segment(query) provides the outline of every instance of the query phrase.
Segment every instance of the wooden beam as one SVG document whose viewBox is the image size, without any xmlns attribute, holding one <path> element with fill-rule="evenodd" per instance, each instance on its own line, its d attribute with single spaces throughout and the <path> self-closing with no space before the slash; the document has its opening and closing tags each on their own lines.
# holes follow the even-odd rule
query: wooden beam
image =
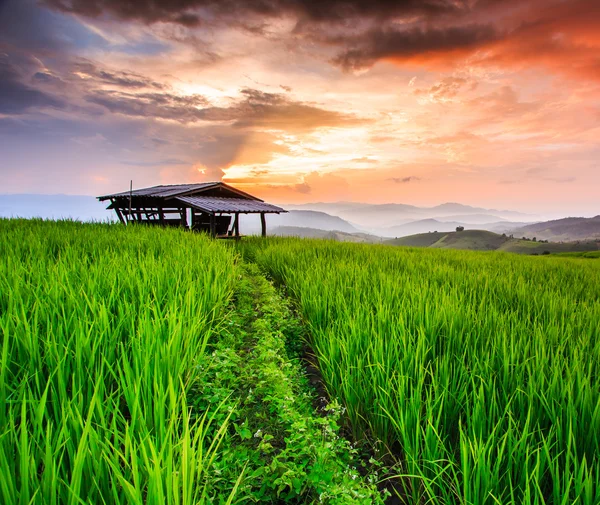
<svg viewBox="0 0 600 505">
<path fill-rule="evenodd" d="M 261 217 L 261 233 L 262 237 L 266 237 L 266 222 L 265 213 L 263 212 L 260 213 Z"/>
<path fill-rule="evenodd" d="M 235 213 L 234 224 L 234 229 L 235 237 L 238 238 L 239 238 L 239 213 Z"/>
<path fill-rule="evenodd" d="M 210 215 L 210 233 L 213 238 L 217 237 L 216 236 L 216 222 L 215 215 L 216 214 L 212 213 Z"/>
<path fill-rule="evenodd" d="M 117 209 L 114 209 L 117 214 L 118 217 L 121 223 L 125 225 L 126 223 L 124 219 L 120 209 L 116 208 Z"/>
<path fill-rule="evenodd" d="M 186 228 L 188 227 L 187 218 L 187 208 L 183 207 L 180 210 L 180 216 L 181 222 L 183 227 Z"/>
</svg>

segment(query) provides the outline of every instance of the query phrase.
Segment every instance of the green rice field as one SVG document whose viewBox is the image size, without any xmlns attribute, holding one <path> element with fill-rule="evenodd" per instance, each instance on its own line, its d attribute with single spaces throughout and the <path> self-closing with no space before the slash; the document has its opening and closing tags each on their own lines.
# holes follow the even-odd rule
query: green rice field
<svg viewBox="0 0 600 505">
<path fill-rule="evenodd" d="M 579 257 L 523 256 L 508 253 L 426 249 L 282 238 L 244 238 L 238 245 L 179 230 L 103 224 L 0 219 L 0 504 L 175 504 L 291 503 L 364 504 L 455 505 L 600 504 L 600 262 Z M 313 355 L 318 371 L 306 369 L 305 354 Z"/>
<path fill-rule="evenodd" d="M 596 262 L 565 258 L 533 258 L 509 254 L 400 248 L 290 239 L 246 242 L 245 254 L 288 289 L 313 335 L 311 343 L 329 393 L 344 403 L 355 437 L 382 441 L 396 458 L 400 493 L 406 503 L 465 504 L 600 504 L 600 266 Z"/>
<path fill-rule="evenodd" d="M 198 373 L 194 366 L 231 297 L 235 272 L 232 252 L 205 238 L 173 230 L 128 229 L 113 226 L 0 219 L 0 335 L 2 339 L 0 389 L 0 504 L 98 504 L 102 503 L 193 504 L 205 501 L 211 462 L 224 431 L 222 425 L 207 438 L 211 417 L 189 411 L 187 394 Z"/>
</svg>

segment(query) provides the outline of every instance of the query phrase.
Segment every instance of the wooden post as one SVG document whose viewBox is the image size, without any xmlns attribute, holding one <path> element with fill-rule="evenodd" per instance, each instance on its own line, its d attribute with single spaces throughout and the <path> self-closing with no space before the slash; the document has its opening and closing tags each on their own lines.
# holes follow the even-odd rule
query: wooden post
<svg viewBox="0 0 600 505">
<path fill-rule="evenodd" d="M 132 218 L 132 180 L 130 180 L 130 186 L 129 203 L 128 222 L 128 224 L 130 220 L 134 220 Z"/>
<path fill-rule="evenodd" d="M 121 211 L 121 209 L 117 208 L 113 209 L 115 210 L 119 219 L 121 223 L 125 225 L 126 223 Z"/>
<path fill-rule="evenodd" d="M 234 222 L 234 231 L 236 239 L 239 239 L 239 213 L 235 213 Z"/>
<path fill-rule="evenodd" d="M 213 238 L 217 237 L 216 236 L 216 224 L 215 215 L 216 214 L 212 213 L 210 215 L 210 233 Z"/>
<path fill-rule="evenodd" d="M 266 224 L 265 213 L 263 212 L 261 212 L 261 233 L 262 237 L 266 237 Z"/>
</svg>

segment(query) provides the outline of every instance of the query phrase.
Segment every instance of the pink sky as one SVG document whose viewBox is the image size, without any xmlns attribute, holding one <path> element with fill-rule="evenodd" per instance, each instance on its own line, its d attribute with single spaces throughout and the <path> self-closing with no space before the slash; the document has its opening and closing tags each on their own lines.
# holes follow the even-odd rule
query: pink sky
<svg viewBox="0 0 600 505">
<path fill-rule="evenodd" d="M 0 163 L 0 193 L 64 193 L 96 195 L 126 189 L 132 178 L 136 187 L 220 179 L 276 203 L 352 200 L 375 203 L 396 202 L 428 206 L 451 201 L 480 206 L 572 215 L 600 214 L 598 194 L 600 186 L 600 3 L 596 0 L 363 1 L 263 0 L 190 0 L 158 3 L 142 0 L 11 0 L 0 4 L 0 141 L 3 153 Z"/>
</svg>

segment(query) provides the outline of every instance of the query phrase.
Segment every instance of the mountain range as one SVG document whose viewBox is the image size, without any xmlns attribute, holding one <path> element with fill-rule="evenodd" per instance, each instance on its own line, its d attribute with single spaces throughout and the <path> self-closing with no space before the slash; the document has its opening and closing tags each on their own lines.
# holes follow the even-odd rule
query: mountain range
<svg viewBox="0 0 600 505">
<path fill-rule="evenodd" d="M 554 242 L 584 240 L 596 240 L 600 239 L 600 215 L 590 218 L 572 217 L 527 225 L 514 230 L 515 235 L 546 240 Z"/>
<path fill-rule="evenodd" d="M 462 227 L 466 230 L 483 230 L 496 233 L 556 242 L 565 241 L 583 241 L 600 239 L 600 215 L 592 218 L 575 217 L 539 222 L 536 216 L 509 210 L 488 209 L 455 203 L 447 203 L 431 207 L 421 207 L 403 204 L 370 204 L 350 202 L 318 203 L 285 206 L 289 213 L 267 216 L 268 230 L 282 235 L 317 236 L 363 242 L 379 242 L 387 238 L 397 238 L 432 232 L 447 233 Z M 65 195 L 16 194 L 12 195 L 0 195 L 0 217 L 39 217 L 47 219 L 69 218 L 85 221 L 115 221 L 114 213 L 106 210 L 106 205 L 89 196 Z M 249 234 L 260 233 L 260 219 L 253 215 L 243 215 L 240 222 L 242 233 Z M 339 233 L 334 238 L 329 232 Z"/>
<path fill-rule="evenodd" d="M 393 203 L 387 204 L 371 204 L 348 202 L 326 203 L 317 202 L 308 204 L 286 206 L 286 209 L 303 210 L 316 210 L 338 216 L 350 222 L 355 226 L 372 229 L 383 229 L 404 224 L 408 222 L 426 219 L 435 219 L 441 221 L 459 221 L 474 224 L 497 222 L 505 220 L 530 223 L 538 220 L 534 216 L 510 210 L 487 209 L 455 203 L 447 203 L 431 207 L 419 207 L 411 205 Z"/>
</svg>

